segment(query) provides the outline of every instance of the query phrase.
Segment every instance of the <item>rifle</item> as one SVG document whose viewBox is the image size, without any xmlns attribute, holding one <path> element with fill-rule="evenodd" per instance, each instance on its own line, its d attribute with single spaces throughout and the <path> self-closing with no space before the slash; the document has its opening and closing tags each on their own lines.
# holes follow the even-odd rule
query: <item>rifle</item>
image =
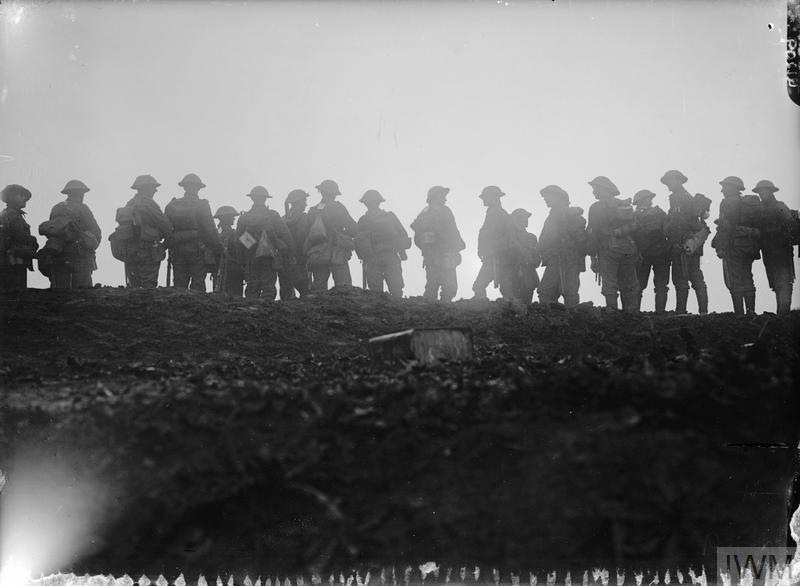
<svg viewBox="0 0 800 586">
<path fill-rule="evenodd" d="M 171 285 L 172 262 L 171 257 L 171 249 L 170 251 L 167 258 L 166 286 L 166 287 L 170 287 Z"/>
<path fill-rule="evenodd" d="M 362 268 L 362 289 L 366 290 L 367 288 L 367 273 L 366 262 L 363 260 L 361 260 Z"/>
</svg>

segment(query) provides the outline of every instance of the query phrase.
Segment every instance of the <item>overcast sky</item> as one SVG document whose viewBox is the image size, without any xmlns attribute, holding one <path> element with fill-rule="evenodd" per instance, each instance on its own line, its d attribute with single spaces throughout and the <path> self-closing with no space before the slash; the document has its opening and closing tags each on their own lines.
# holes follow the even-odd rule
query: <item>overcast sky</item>
<svg viewBox="0 0 800 586">
<path fill-rule="evenodd" d="M 128 188 L 136 174 L 152 173 L 163 185 L 155 198 L 162 206 L 182 192 L 176 183 L 188 172 L 197 172 L 208 186 L 202 193 L 214 208 L 227 203 L 241 210 L 251 202 L 243 195 L 260 183 L 276 198 L 269 202 L 280 211 L 288 191 L 302 187 L 318 198 L 312 186 L 329 177 L 341 184 L 343 202 L 357 219 L 365 209 L 357 201 L 366 189 L 378 189 L 407 226 L 425 204 L 426 190 L 435 183 L 451 187 L 449 201 L 468 245 L 459 274 L 459 296 L 469 297 L 478 266 L 477 234 L 484 212 L 477 195 L 485 185 L 497 184 L 506 192 L 505 209 L 526 208 L 532 212 L 531 230 L 538 234 L 547 212 L 537 191 L 549 183 L 561 184 L 585 210 L 594 201 L 587 181 L 599 174 L 610 176 L 627 198 L 643 187 L 657 192 L 656 204 L 667 208 L 666 189 L 657 181 L 666 169 L 679 168 L 689 177 L 688 190 L 710 195 L 715 219 L 720 198 L 719 179 L 739 174 L 749 188 L 764 177 L 779 185 L 778 197 L 796 209 L 800 203 L 800 109 L 788 100 L 785 85 L 786 2 L 554 1 L 400 2 L 3 2 L 0 65 L 0 183 L 21 183 L 33 191 L 28 218 L 34 229 L 63 197 L 59 192 L 68 179 L 81 179 L 93 189 L 85 198 L 105 232 L 94 281 L 115 286 L 124 281 L 122 264 L 112 258 L 106 237 L 114 228 L 114 212 L 134 193 Z M 709 284 L 711 311 L 731 310 L 720 262 L 708 246 L 702 263 Z M 425 281 L 416 248 L 404 265 L 407 295 L 420 295 Z M 760 260 L 755 262 L 759 311 L 775 309 Z M 590 271 L 582 279 L 581 298 L 601 304 L 602 297 Z M 48 286 L 38 272 L 29 279 L 32 286 Z M 652 309 L 652 283 L 645 294 L 644 308 Z M 351 263 L 355 281 L 360 283 L 360 267 Z"/>
</svg>

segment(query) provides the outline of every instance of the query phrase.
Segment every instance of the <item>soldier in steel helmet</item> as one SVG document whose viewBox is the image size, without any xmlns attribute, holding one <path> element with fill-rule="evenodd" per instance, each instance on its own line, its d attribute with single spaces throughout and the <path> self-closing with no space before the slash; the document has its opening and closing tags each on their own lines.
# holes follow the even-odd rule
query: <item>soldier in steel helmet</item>
<svg viewBox="0 0 800 586">
<path fill-rule="evenodd" d="M 40 233 L 48 237 L 48 242 L 38 255 L 40 269 L 50 279 L 51 289 L 89 288 L 93 286 L 91 273 L 96 269 L 95 253 L 102 235 L 101 230 L 88 206 L 84 202 L 84 196 L 91 189 L 80 180 L 69 180 L 61 191 L 68 198 L 52 207 L 49 221 L 40 225 Z"/>
<path fill-rule="evenodd" d="M 110 238 L 111 241 L 118 239 L 123 226 L 127 225 L 131 228 L 126 232 L 130 234 L 125 243 L 124 259 L 127 285 L 134 288 L 157 288 L 158 276 L 161 262 L 165 259 L 166 253 L 163 241 L 172 233 L 172 225 L 154 200 L 154 196 L 160 184 L 152 175 L 139 175 L 130 187 L 137 192 L 124 206 L 117 211 L 117 217 L 120 227 Z"/>
<path fill-rule="evenodd" d="M 292 248 L 292 238 L 287 226 L 278 212 L 267 207 L 266 200 L 272 197 L 264 186 L 256 186 L 247 195 L 253 202 L 250 210 L 243 212 L 237 223 L 236 232 L 242 247 L 245 264 L 245 278 L 246 282 L 245 297 L 249 299 L 262 298 L 272 301 L 276 299 L 278 270 L 283 268 L 283 260 Z"/>
<path fill-rule="evenodd" d="M 410 226 L 415 233 L 414 242 L 423 255 L 423 266 L 426 272 L 426 282 L 423 297 L 430 301 L 440 300 L 444 302 L 451 302 L 458 290 L 457 267 L 461 262 L 461 253 L 466 247 L 451 210 L 446 204 L 446 197 L 451 189 L 437 185 L 429 189 L 427 195 L 427 204 Z"/>
<path fill-rule="evenodd" d="M 690 283 L 695 292 L 699 313 L 704 314 L 708 312 L 708 298 L 707 287 L 700 263 L 703 252 L 703 246 L 709 230 L 704 221 L 708 216 L 697 204 L 696 197 L 691 195 L 685 188 L 685 184 L 689 179 L 681 172 L 675 169 L 666 171 L 659 181 L 669 190 L 669 208 L 664 228 L 670 252 L 671 276 L 676 295 L 676 313 L 686 314 Z M 690 246 L 695 241 L 699 246 Z"/>
<path fill-rule="evenodd" d="M 243 292 L 244 270 L 241 256 L 241 249 L 234 227 L 234 223 L 239 214 L 232 206 L 223 205 L 215 212 L 214 217 L 218 222 L 217 226 L 222 252 L 219 266 L 216 273 L 212 277 L 214 285 L 214 292 L 241 299 Z"/>
<path fill-rule="evenodd" d="M 171 263 L 174 273 L 174 287 L 181 289 L 189 288 L 195 291 L 206 292 L 206 276 L 210 266 L 216 266 L 216 260 L 221 254 L 221 249 L 209 202 L 199 197 L 199 191 L 206 186 L 196 174 L 190 172 L 177 184 L 185 190 L 181 198 L 173 198 L 165 208 L 165 214 L 173 226 L 173 231 L 168 242 Z"/>
<path fill-rule="evenodd" d="M 11 184 L 3 188 L 0 198 L 7 205 L 0 214 L 0 291 L 23 290 L 27 288 L 27 270 L 34 270 L 32 261 L 38 248 L 37 240 L 30 232 L 30 227 L 25 219 L 25 213 L 24 209 L 31 196 L 31 192 L 23 186 L 16 184 Z"/>
<path fill-rule="evenodd" d="M 539 277 L 536 269 L 542 263 L 538 248 L 538 238 L 527 231 L 529 220 L 532 214 L 525 209 L 519 208 L 511 212 L 512 227 L 517 257 L 515 264 L 514 281 L 515 297 L 520 301 L 527 304 L 532 303 L 534 293 L 539 284 Z"/>
<path fill-rule="evenodd" d="M 643 292 L 647 287 L 651 271 L 652 271 L 655 297 L 655 313 L 662 313 L 666 311 L 670 269 L 670 249 L 664 229 L 668 214 L 658 206 L 653 206 L 653 200 L 657 194 L 649 190 L 643 189 L 634 194 L 633 203 L 635 210 L 635 226 L 634 237 L 639 253 L 639 261 L 637 267 L 637 274 L 639 281 L 639 290 L 638 303 L 640 307 Z"/>
<path fill-rule="evenodd" d="M 355 251 L 364 264 L 365 285 L 369 290 L 382 292 L 385 281 L 389 294 L 401 299 L 404 285 L 401 262 L 407 259 L 406 251 L 411 245 L 411 240 L 402 224 L 395 214 L 380 208 L 385 199 L 377 190 L 371 189 L 366 191 L 360 199 L 367 209 L 366 213 L 357 221 L 358 231 L 355 241 Z"/>
<path fill-rule="evenodd" d="M 593 269 L 601 278 L 601 290 L 605 298 L 607 308 L 618 309 L 618 293 L 624 311 L 638 311 L 639 293 L 639 284 L 636 273 L 636 267 L 638 252 L 633 236 L 635 228 L 634 212 L 629 200 L 619 200 L 616 196 L 620 195 L 619 189 L 606 176 L 599 176 L 588 182 L 597 201 L 589 208 L 587 224 L 589 252 L 592 256 Z"/>
<path fill-rule="evenodd" d="M 774 291 L 776 299 L 776 313 L 780 315 L 787 314 L 790 310 L 794 278 L 793 247 L 798 240 L 798 225 L 786 204 L 776 199 L 775 193 L 780 189 L 770 180 L 760 180 L 752 190 L 761 198 L 763 209 L 763 222 L 760 237 L 760 245 L 764 264 L 770 288 Z"/>
<path fill-rule="evenodd" d="M 283 268 L 278 271 L 281 300 L 295 299 L 298 295 L 303 296 L 309 293 L 309 281 L 306 258 L 303 247 L 309 232 L 309 218 L 306 210 L 309 194 L 301 189 L 294 189 L 287 196 L 285 203 L 285 214 L 283 218 L 291 236 L 291 247 L 286 257 Z"/>
<path fill-rule="evenodd" d="M 355 245 L 354 240 L 358 232 L 357 224 L 343 204 L 334 199 L 341 194 L 338 184 L 334 180 L 326 179 L 316 186 L 322 198 L 320 202 L 309 210 L 309 232 L 304 247 L 307 257 L 308 267 L 312 275 L 311 291 L 316 292 L 327 290 L 329 278 L 333 277 L 334 285 L 353 285 L 349 265 Z"/>
<path fill-rule="evenodd" d="M 730 293 L 735 315 L 755 314 L 756 290 L 752 273 L 752 262 L 760 256 L 760 234 L 763 213 L 759 197 L 754 195 L 742 197 L 741 192 L 746 189 L 740 177 L 730 176 L 720 181 L 723 199 L 720 203 L 719 216 L 716 221 L 717 229 L 712 244 L 723 263 L 723 273 L 724 281 Z"/>
<path fill-rule="evenodd" d="M 499 187 L 491 185 L 484 188 L 479 196 L 486 208 L 486 214 L 484 222 L 479 231 L 478 242 L 478 255 L 482 262 L 479 272 L 473 284 L 474 299 L 486 299 L 486 289 L 490 283 L 494 282 L 496 287 L 499 288 L 503 299 L 510 300 L 515 300 L 514 277 L 516 259 L 513 249 L 513 243 L 510 237 L 512 225 L 509 214 L 503 209 L 501 199 L 505 194 Z"/>
<path fill-rule="evenodd" d="M 543 225 L 538 244 L 538 249 L 545 269 L 538 288 L 539 302 L 545 304 L 557 302 L 562 296 L 564 305 L 571 308 L 579 304 L 580 273 L 586 270 L 587 241 L 586 222 L 581 207 L 571 206 L 568 193 L 558 185 L 548 185 L 539 191 L 550 211 Z"/>
</svg>

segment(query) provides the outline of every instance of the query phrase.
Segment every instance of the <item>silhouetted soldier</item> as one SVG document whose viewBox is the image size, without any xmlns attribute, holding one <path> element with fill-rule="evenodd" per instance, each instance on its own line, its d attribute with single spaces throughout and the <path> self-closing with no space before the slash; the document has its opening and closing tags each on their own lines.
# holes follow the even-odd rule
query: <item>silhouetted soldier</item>
<svg viewBox="0 0 800 586">
<path fill-rule="evenodd" d="M 760 256 L 760 229 L 762 218 L 762 207 L 759 197 L 754 195 L 742 196 L 741 193 L 745 188 L 740 177 L 728 176 L 720 182 L 723 199 L 720 203 L 719 216 L 715 223 L 718 227 L 712 243 L 723 263 L 723 274 L 725 283 L 730 292 L 735 314 L 741 315 L 745 313 L 745 306 L 748 314 L 755 314 L 755 306 L 756 292 L 752 274 L 752 262 Z"/>
<path fill-rule="evenodd" d="M 587 229 L 589 251 L 593 258 L 593 270 L 601 276 L 601 290 L 605 298 L 607 307 L 614 309 L 618 308 L 618 291 L 623 310 L 634 311 L 638 310 L 639 284 L 636 274 L 637 251 L 633 236 L 635 226 L 633 209 L 630 204 L 630 200 L 620 200 L 615 197 L 620 194 L 618 189 L 606 176 L 599 176 L 588 183 L 592 186 L 593 194 L 598 201 L 589 208 Z"/>
<path fill-rule="evenodd" d="M 172 224 L 173 232 L 169 239 L 170 260 L 174 273 L 174 287 L 183 289 L 190 288 L 196 291 L 206 292 L 205 281 L 209 265 L 215 264 L 211 258 L 220 256 L 221 248 L 208 200 L 199 198 L 199 190 L 206 186 L 196 174 L 189 173 L 177 184 L 184 188 L 184 195 L 179 198 L 173 198 L 165 208 L 165 214 Z"/>
<path fill-rule="evenodd" d="M 40 253 L 40 271 L 43 263 L 46 267 L 42 272 L 48 275 L 53 289 L 81 288 L 92 288 L 91 274 L 96 268 L 95 253 L 101 238 L 101 231 L 91 211 L 83 201 L 86 192 L 90 190 L 83 182 L 76 180 L 69 180 L 61 192 L 67 196 L 66 201 L 56 204 L 51 211 L 50 220 L 40 225 L 40 232 L 49 237 L 48 241 Z"/>
<path fill-rule="evenodd" d="M 337 183 L 328 179 L 316 186 L 323 200 L 309 210 L 309 232 L 304 248 L 307 254 L 308 266 L 312 274 L 311 290 L 316 292 L 327 290 L 329 277 L 333 277 L 334 285 L 352 285 L 352 279 L 348 262 L 354 249 L 354 239 L 357 233 L 357 225 L 343 204 L 334 199 L 341 194 Z"/>
<path fill-rule="evenodd" d="M 666 309 L 670 269 L 670 247 L 664 230 L 667 214 L 660 207 L 652 205 L 652 201 L 655 196 L 653 192 L 645 189 L 639 191 L 634 195 L 633 204 L 636 208 L 635 213 L 635 228 L 634 237 L 639 253 L 639 262 L 637 268 L 637 273 L 639 284 L 638 306 L 640 307 L 643 292 L 647 286 L 652 269 L 655 295 L 655 313 L 664 313 Z"/>
<path fill-rule="evenodd" d="M 529 220 L 532 214 L 526 209 L 516 209 L 511 213 L 512 227 L 514 234 L 513 240 L 517 251 L 517 262 L 515 263 L 514 282 L 515 295 L 517 299 L 524 303 L 528 304 L 532 302 L 534 292 L 539 285 L 539 277 L 536 269 L 541 264 L 541 258 L 539 254 L 537 237 L 527 231 Z"/>
<path fill-rule="evenodd" d="M 267 207 L 266 200 L 271 197 L 264 186 L 255 186 L 248 195 L 253 201 L 251 209 L 242 213 L 237 224 L 236 233 L 244 249 L 246 287 L 245 298 L 263 298 L 274 301 L 277 294 L 276 284 L 278 268 L 282 268 L 282 260 L 291 248 L 292 238 L 288 228 L 278 212 Z"/>
<path fill-rule="evenodd" d="M 791 305 L 792 289 L 794 279 L 793 246 L 798 237 L 798 228 L 791 211 L 784 203 L 776 199 L 775 194 L 779 189 L 770 180 L 760 180 L 752 190 L 761 197 L 763 209 L 763 222 L 761 228 L 760 246 L 763 256 L 763 261 L 770 287 L 775 292 L 777 308 L 776 312 L 780 315 L 788 313 Z"/>
<path fill-rule="evenodd" d="M 240 215 L 232 206 L 222 205 L 213 216 L 217 221 L 217 229 L 222 250 L 219 267 L 216 273 L 212 276 L 214 283 L 214 291 L 236 298 L 241 298 L 243 294 L 244 271 L 242 257 L 242 248 L 239 243 L 234 224 L 235 219 Z"/>
<path fill-rule="evenodd" d="M 580 273 L 586 270 L 585 262 L 587 241 L 586 221 L 583 217 L 583 210 L 578 207 L 570 207 L 568 193 L 556 185 L 549 185 L 539 191 L 550 211 L 543 225 L 538 244 L 544 270 L 538 290 L 540 303 L 547 304 L 556 302 L 563 296 L 564 305 L 571 307 L 578 305 L 579 299 Z"/>
<path fill-rule="evenodd" d="M 37 240 L 30 232 L 30 227 L 25 219 L 24 209 L 27 202 L 31 197 L 31 192 L 23 186 L 16 184 L 10 184 L 3 189 L 0 198 L 6 205 L 5 209 L 0 213 L 0 291 L 23 290 L 27 288 L 27 270 L 34 270 L 32 261 L 38 248 Z"/>
<path fill-rule="evenodd" d="M 441 186 L 434 186 L 429 189 L 427 196 L 427 205 L 412 223 L 411 228 L 415 233 L 414 242 L 421 250 L 423 258 L 423 266 L 426 271 L 426 283 L 423 297 L 433 302 L 438 299 L 441 291 L 441 301 L 450 302 L 456 295 L 458 286 L 456 268 L 461 262 L 460 252 L 465 249 L 466 245 L 461 236 L 450 208 L 445 205 L 447 195 L 451 189 Z"/>
<path fill-rule="evenodd" d="M 292 237 L 291 248 L 285 260 L 284 267 L 278 271 L 280 287 L 280 300 L 295 299 L 298 294 L 302 296 L 307 294 L 309 290 L 309 280 L 306 259 L 304 251 L 304 246 L 309 230 L 309 220 L 308 215 L 305 211 L 309 194 L 302 189 L 295 189 L 288 194 L 285 204 L 285 213 L 284 220 Z"/>
<path fill-rule="evenodd" d="M 407 232 L 395 214 L 379 207 L 386 200 L 377 190 L 367 190 L 359 200 L 368 208 L 366 212 L 358 221 L 358 231 L 355 241 L 355 249 L 364 266 L 366 286 L 369 290 L 382 292 L 384 281 L 390 294 L 401 299 L 404 284 L 401 261 L 407 260 L 406 250 L 412 245 Z"/>
<path fill-rule="evenodd" d="M 506 194 L 496 186 L 486 186 L 479 196 L 487 210 L 484 222 L 479 232 L 478 241 L 478 255 L 481 260 L 482 264 L 473 286 L 474 299 L 485 299 L 487 286 L 493 282 L 500 291 L 503 298 L 507 300 L 514 300 L 514 286 L 513 282 L 514 268 L 514 256 L 511 243 L 511 223 L 509 214 L 502 207 L 501 198 Z"/>
<path fill-rule="evenodd" d="M 119 227 L 109 238 L 114 256 L 124 262 L 127 286 L 135 288 L 157 288 L 159 268 L 166 255 L 163 240 L 169 237 L 172 231 L 172 225 L 154 200 L 154 196 L 160 184 L 150 175 L 139 175 L 130 187 L 137 192 L 123 207 L 117 210 L 116 217 Z"/>
<path fill-rule="evenodd" d="M 665 225 L 665 231 L 670 249 L 672 282 L 676 292 L 676 313 L 683 314 L 687 312 L 687 305 L 690 283 L 696 294 L 699 313 L 704 314 L 708 312 L 708 298 L 707 289 L 700 263 L 703 252 L 703 245 L 708 234 L 708 229 L 703 220 L 695 198 L 683 187 L 687 180 L 684 174 L 677 170 L 668 170 L 660 180 L 670 191 L 668 216 Z M 691 246 L 692 242 L 699 245 Z"/>
</svg>

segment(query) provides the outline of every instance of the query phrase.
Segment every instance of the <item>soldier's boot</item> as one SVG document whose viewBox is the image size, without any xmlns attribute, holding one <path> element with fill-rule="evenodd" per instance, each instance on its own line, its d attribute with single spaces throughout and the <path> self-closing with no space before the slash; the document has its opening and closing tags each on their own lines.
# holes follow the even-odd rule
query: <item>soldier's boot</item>
<svg viewBox="0 0 800 586">
<path fill-rule="evenodd" d="M 733 305 L 733 310 L 735 315 L 744 315 L 744 298 L 742 293 L 736 292 L 731 292 L 731 297 Z"/>
<path fill-rule="evenodd" d="M 687 313 L 688 289 L 680 289 L 676 291 L 676 307 L 675 312 L 678 314 L 685 314 Z"/>
<path fill-rule="evenodd" d="M 618 309 L 618 299 L 617 294 L 605 294 L 606 307 L 610 309 Z"/>
<path fill-rule="evenodd" d="M 666 309 L 667 297 L 667 292 L 660 291 L 655 293 L 655 312 L 659 314 L 665 313 Z"/>
<path fill-rule="evenodd" d="M 698 309 L 700 314 L 708 314 L 708 296 L 707 289 L 703 288 L 695 291 L 697 299 L 698 305 Z"/>
<path fill-rule="evenodd" d="M 756 291 L 748 291 L 743 294 L 744 302 L 746 307 L 746 311 L 748 315 L 756 315 L 755 305 L 756 295 Z"/>
</svg>

